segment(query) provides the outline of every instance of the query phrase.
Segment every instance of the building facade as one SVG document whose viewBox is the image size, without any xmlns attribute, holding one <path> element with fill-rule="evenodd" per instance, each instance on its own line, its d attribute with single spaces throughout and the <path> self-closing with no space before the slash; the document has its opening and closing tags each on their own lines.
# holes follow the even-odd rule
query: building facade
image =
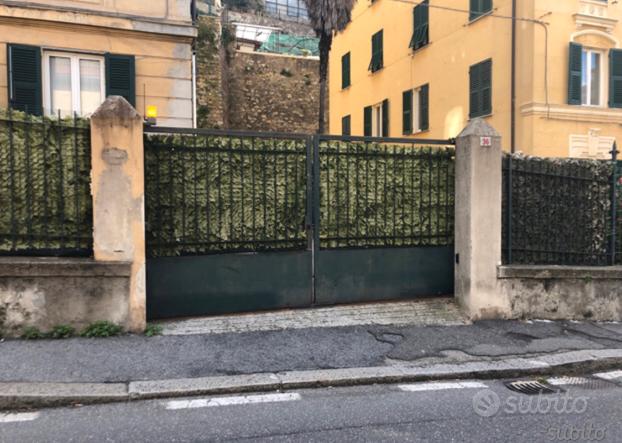
<svg viewBox="0 0 622 443">
<path fill-rule="evenodd" d="M 429 138 L 454 138 L 472 117 L 483 117 L 503 135 L 503 147 L 533 155 L 563 157 L 607 157 L 614 140 L 622 141 L 622 23 L 622 5 L 610 0 L 358 0 L 352 12 L 352 21 L 345 30 L 335 36 L 330 58 L 330 133 L 358 135 Z"/>
<path fill-rule="evenodd" d="M 158 0 L 142 1 L 120 0 L 23 0 L 0 2 L 0 107 L 7 106 L 37 114 L 70 116 L 75 113 L 84 116 L 91 114 L 108 95 L 122 95 L 143 115 L 148 107 L 156 107 L 159 125 L 190 127 L 193 123 L 193 105 L 192 44 L 197 32 L 193 22 L 193 0 Z"/>
</svg>

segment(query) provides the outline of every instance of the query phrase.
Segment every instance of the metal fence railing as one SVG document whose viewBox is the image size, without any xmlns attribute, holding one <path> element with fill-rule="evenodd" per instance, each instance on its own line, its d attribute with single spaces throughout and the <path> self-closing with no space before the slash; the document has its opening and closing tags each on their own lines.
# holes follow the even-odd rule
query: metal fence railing
<svg viewBox="0 0 622 443">
<path fill-rule="evenodd" d="M 403 139 L 377 139 L 370 142 L 366 138 L 320 136 L 318 144 L 319 180 L 320 185 L 319 210 L 319 236 L 320 248 L 387 247 L 453 245 L 454 233 L 454 167 L 455 149 L 446 141 Z"/>
<path fill-rule="evenodd" d="M 0 255 L 65 256 L 89 256 L 92 252 L 92 203 L 90 193 L 90 176 L 91 162 L 89 121 L 76 118 L 38 117 L 9 109 L 0 113 L 0 205 L 3 209 L 0 213 Z"/>
<path fill-rule="evenodd" d="M 622 263 L 621 244 L 619 234 L 622 229 L 622 219 L 619 215 L 620 200 L 622 196 L 622 185 L 614 167 L 620 165 L 613 156 L 612 161 L 575 159 L 551 159 L 507 155 L 503 161 L 503 263 L 508 264 L 584 265 L 589 266 L 610 265 Z"/>
<path fill-rule="evenodd" d="M 206 254 L 228 252 L 261 251 L 305 248 L 307 244 L 305 229 L 305 210 L 307 190 L 307 176 L 306 165 L 308 145 L 307 137 L 303 135 L 175 129 L 147 128 L 145 138 L 145 169 L 147 237 L 147 253 L 149 257 Z"/>
<path fill-rule="evenodd" d="M 147 128 L 145 136 L 145 174 L 147 253 L 149 257 L 307 249 L 312 246 L 324 249 L 428 246 L 453 245 L 454 209 L 454 152 L 450 141 L 348 137 L 311 136 L 298 134 L 263 133 L 160 128 Z"/>
</svg>

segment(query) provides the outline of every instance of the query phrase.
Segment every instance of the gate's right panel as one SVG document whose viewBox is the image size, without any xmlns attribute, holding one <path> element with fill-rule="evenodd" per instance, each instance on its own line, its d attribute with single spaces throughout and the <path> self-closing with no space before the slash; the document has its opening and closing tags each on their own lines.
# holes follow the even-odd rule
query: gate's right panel
<svg viewBox="0 0 622 443">
<path fill-rule="evenodd" d="M 454 150 L 447 141 L 425 141 L 410 139 L 379 139 L 322 137 L 316 147 L 315 171 L 316 197 L 320 203 L 316 209 L 315 304 L 331 304 L 411 298 L 438 295 L 453 294 L 454 250 L 453 246 L 454 218 Z"/>
</svg>

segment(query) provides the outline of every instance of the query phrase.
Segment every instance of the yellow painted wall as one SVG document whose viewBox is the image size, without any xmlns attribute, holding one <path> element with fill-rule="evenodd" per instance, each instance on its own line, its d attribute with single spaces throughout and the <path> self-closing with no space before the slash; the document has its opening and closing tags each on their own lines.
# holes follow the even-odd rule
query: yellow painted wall
<svg viewBox="0 0 622 443">
<path fill-rule="evenodd" d="M 402 137 L 402 91 L 430 83 L 430 130 L 414 135 L 419 138 L 454 138 L 468 122 L 469 102 L 469 67 L 488 58 L 493 59 L 492 100 L 492 114 L 485 119 L 503 135 L 503 146 L 506 151 L 510 147 L 511 75 L 511 20 L 502 17 L 511 15 L 511 0 L 493 0 L 493 16 L 484 16 L 470 23 L 468 13 L 439 9 L 445 7 L 468 10 L 469 0 L 431 0 L 429 44 L 414 53 L 408 46 L 412 33 L 412 8 L 417 2 L 393 0 L 358 0 L 352 14 L 353 20 L 344 31 L 335 36 L 330 58 L 329 85 L 330 133 L 341 133 L 341 117 L 351 114 L 352 135 L 363 135 L 363 108 L 388 98 L 390 102 L 390 137 Z M 545 63 L 545 34 L 543 26 L 520 20 L 517 26 L 517 93 L 516 106 L 517 150 L 531 154 L 549 156 L 568 156 L 570 135 L 585 135 L 594 130 L 603 135 L 622 139 L 622 110 L 604 107 L 598 109 L 567 105 L 568 47 L 571 40 L 606 50 L 620 45 L 616 42 L 622 40 L 622 5 L 608 4 L 594 0 L 519 0 L 517 17 L 542 20 L 548 24 L 548 59 Z M 384 29 L 384 69 L 372 74 L 368 69 L 371 55 L 371 36 L 380 29 Z M 351 51 L 351 87 L 341 91 L 341 56 Z M 600 32 L 604 23 L 613 24 L 609 34 Z M 545 67 L 549 81 L 545 83 Z"/>
<path fill-rule="evenodd" d="M 192 37 L 133 30 L 145 25 L 136 20 L 98 16 L 89 17 L 97 20 L 98 26 L 74 24 L 65 12 L 46 10 L 39 11 L 28 8 L 16 12 L 18 8 L 8 9 L 4 8 L 0 10 L 0 106 L 8 106 L 6 43 L 37 45 L 45 49 L 80 51 L 95 54 L 112 53 L 134 55 L 136 59 L 136 108 L 142 114 L 146 105 L 158 106 L 158 124 L 187 127 L 192 126 Z M 124 4 L 128 2 L 101 0 L 89 0 L 85 2 L 71 1 L 50 1 L 46 3 L 73 5 L 78 4 Z M 187 23 L 179 29 L 186 33 L 185 28 L 192 30 L 188 9 Z M 166 6 L 171 0 L 153 1 L 154 6 Z M 141 5 L 145 8 L 148 2 L 140 1 Z M 55 12 L 54 21 L 48 15 Z M 40 19 L 45 15 L 46 20 Z"/>
</svg>

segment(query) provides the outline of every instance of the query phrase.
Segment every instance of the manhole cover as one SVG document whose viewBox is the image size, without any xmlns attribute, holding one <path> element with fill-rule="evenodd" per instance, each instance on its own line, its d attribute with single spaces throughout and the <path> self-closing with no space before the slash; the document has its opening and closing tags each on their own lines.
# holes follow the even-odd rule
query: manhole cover
<svg viewBox="0 0 622 443">
<path fill-rule="evenodd" d="M 533 380 L 528 381 L 522 381 L 506 382 L 505 386 L 512 391 L 528 395 L 550 394 L 562 392 L 564 391 L 560 388 L 554 388 L 547 384 Z"/>
</svg>

